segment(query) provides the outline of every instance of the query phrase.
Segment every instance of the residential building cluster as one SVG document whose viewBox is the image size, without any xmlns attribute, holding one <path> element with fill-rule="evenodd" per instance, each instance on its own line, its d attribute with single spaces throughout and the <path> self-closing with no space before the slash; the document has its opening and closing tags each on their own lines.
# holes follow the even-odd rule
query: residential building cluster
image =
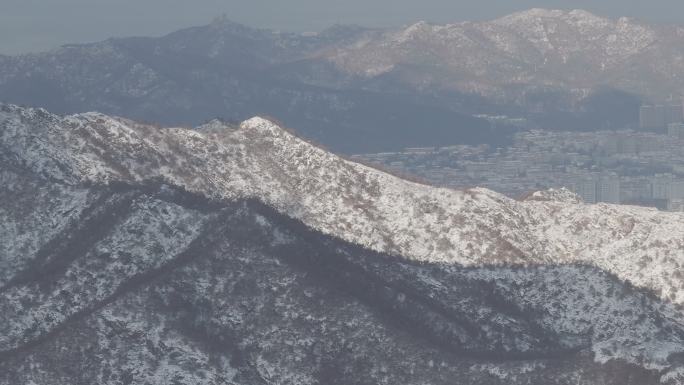
<svg viewBox="0 0 684 385">
<path fill-rule="evenodd" d="M 627 131 L 571 132 L 558 132 L 535 130 L 523 132 L 516 135 L 513 145 L 506 148 L 492 148 L 486 145 L 474 146 L 463 145 L 432 148 L 413 148 L 398 152 L 356 155 L 356 159 L 375 164 L 393 171 L 416 176 L 434 184 L 453 188 L 486 187 L 512 197 L 519 197 L 533 191 L 544 189 L 565 187 L 571 189 L 589 203 L 601 202 L 650 206 L 664 210 L 684 211 L 684 124 L 670 124 L 666 133 Z"/>
<path fill-rule="evenodd" d="M 676 103 L 678 104 L 660 105 L 642 105 L 639 111 L 640 128 L 645 130 L 660 131 L 666 130 L 670 124 L 684 122 L 684 103 Z"/>
<path fill-rule="evenodd" d="M 474 117 L 478 118 L 483 119 L 489 122 L 492 128 L 505 127 L 514 127 L 526 129 L 530 126 L 527 118 L 510 117 L 506 115 L 493 115 L 481 114 Z"/>
</svg>

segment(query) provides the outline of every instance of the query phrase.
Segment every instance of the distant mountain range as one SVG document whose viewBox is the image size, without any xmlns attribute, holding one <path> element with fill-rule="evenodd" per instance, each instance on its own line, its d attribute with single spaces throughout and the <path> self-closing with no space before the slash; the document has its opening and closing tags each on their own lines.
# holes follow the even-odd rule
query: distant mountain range
<svg viewBox="0 0 684 385">
<path fill-rule="evenodd" d="M 421 22 L 405 28 L 384 30 L 338 25 L 320 33 L 304 35 L 253 29 L 220 18 L 207 26 L 185 29 L 160 38 L 123 38 L 90 44 L 65 46 L 51 52 L 0 58 L 0 100 L 24 105 L 42 106 L 63 114 L 94 110 L 169 125 L 196 125 L 215 117 L 238 122 L 257 114 L 272 116 L 297 129 L 300 134 L 343 152 L 374 152 L 412 146 L 487 143 L 498 146 L 507 144 L 515 128 L 493 129 L 485 121 L 471 117 L 477 114 L 507 115 L 528 118 L 531 125 L 551 129 L 593 130 L 603 128 L 619 128 L 638 125 L 638 107 L 643 101 L 660 102 L 672 97 L 676 102 L 684 89 L 684 28 L 670 25 L 650 25 L 626 18 L 616 20 L 599 17 L 584 11 L 559 11 L 535 9 L 484 22 L 465 22 L 440 26 Z"/>
<path fill-rule="evenodd" d="M 99 111 L 169 125 L 195 125 L 216 117 L 237 122 L 258 114 L 269 115 L 299 129 L 301 134 L 325 144 L 338 151 L 353 152 L 376 151 L 419 145 L 437 145 L 441 143 L 506 143 L 509 133 L 491 129 L 485 121 L 460 112 L 450 106 L 422 98 L 401 87 L 398 92 L 384 85 L 375 90 L 362 88 L 354 77 L 341 72 L 329 63 L 309 59 L 316 51 L 352 41 L 365 32 L 360 29 L 337 27 L 316 36 L 304 36 L 251 29 L 225 20 L 217 20 L 210 25 L 179 31 L 161 38 L 141 38 L 111 39 L 100 43 L 66 46 L 49 53 L 0 58 L 0 99 L 26 105 L 45 107 L 61 113 Z"/>
<path fill-rule="evenodd" d="M 436 25 L 420 22 L 402 30 L 378 31 L 341 48 L 331 50 L 323 56 L 348 72 L 372 77 L 401 71 L 419 87 L 434 83 L 448 88 L 505 98 L 525 94 L 520 91 L 537 87 L 557 88 L 570 91 L 577 97 L 581 97 L 600 87 L 610 87 L 662 100 L 672 95 L 679 96 L 684 90 L 684 40 L 684 28 L 680 26 L 649 25 L 630 18 L 608 19 L 580 10 L 569 11 L 533 9 L 485 22 L 466 22 L 444 25 Z"/>
<path fill-rule="evenodd" d="M 519 202 L 485 189 L 458 191 L 417 184 L 342 158 L 306 142 L 269 120 L 257 117 L 236 125 L 214 120 L 196 128 L 164 128 L 96 113 L 60 116 L 41 110 L 1 105 L 0 116 L 0 384 L 350 384 L 400 383 L 405 384 L 503 384 L 675 385 L 684 382 L 684 286 L 680 269 L 684 256 L 684 215 L 637 207 L 585 204 L 566 190 L 541 191 Z"/>
</svg>

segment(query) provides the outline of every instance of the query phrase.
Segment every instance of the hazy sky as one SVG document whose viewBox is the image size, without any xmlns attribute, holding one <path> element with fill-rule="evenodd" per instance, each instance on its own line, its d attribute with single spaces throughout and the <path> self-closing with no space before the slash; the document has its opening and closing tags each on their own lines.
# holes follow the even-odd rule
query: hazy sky
<svg viewBox="0 0 684 385">
<path fill-rule="evenodd" d="M 516 11 L 534 7 L 555 8 L 582 8 L 607 16 L 630 16 L 657 22 L 684 22 L 684 0 L 676 0 L 461 0 L 84 0 L 0 0 L 0 53 L 7 54 L 44 50 L 64 44 L 102 40 L 111 36 L 161 35 L 183 27 L 206 24 L 216 16 L 225 13 L 229 19 L 249 25 L 292 31 L 316 31 L 336 23 L 353 23 L 368 26 L 398 26 L 418 20 L 425 20 L 439 23 L 466 20 L 495 18 Z"/>
</svg>

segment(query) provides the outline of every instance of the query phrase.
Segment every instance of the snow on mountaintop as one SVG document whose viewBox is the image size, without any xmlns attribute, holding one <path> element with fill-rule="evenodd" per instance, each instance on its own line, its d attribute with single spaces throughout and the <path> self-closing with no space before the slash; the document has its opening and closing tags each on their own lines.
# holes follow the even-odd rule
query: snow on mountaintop
<svg viewBox="0 0 684 385">
<path fill-rule="evenodd" d="M 601 17 L 582 10 L 560 10 L 532 9 L 485 22 L 464 22 L 442 25 L 420 22 L 404 28 L 366 37 L 363 45 L 353 44 L 339 48 L 328 54 L 327 59 L 344 71 L 366 76 L 374 76 L 391 71 L 400 66 L 422 69 L 415 75 L 425 82 L 479 92 L 509 84 L 527 84 L 569 86 L 580 89 L 593 87 L 621 79 L 606 79 L 606 71 L 622 71 L 627 58 L 637 60 L 667 34 L 655 28 L 628 18 L 613 19 Z M 443 75 L 444 79 L 434 79 L 424 74 Z"/>
<path fill-rule="evenodd" d="M 419 261 L 461 264 L 467 266 L 513 264 L 592 264 L 642 288 L 652 289 L 661 298 L 684 304 L 684 286 L 678 271 L 684 260 L 684 215 L 637 207 L 575 204 L 565 191 L 540 193 L 525 201 L 516 201 L 485 189 L 458 191 L 413 183 L 360 164 L 348 161 L 312 145 L 265 119 L 253 118 L 236 127 L 211 123 L 211 130 L 155 127 L 93 113 L 59 117 L 40 110 L 4 106 L 0 113 L 0 157 L 48 178 L 71 184 L 105 184 L 117 181 L 136 184 L 158 180 L 218 200 L 255 198 L 317 230 L 369 248 Z"/>
<path fill-rule="evenodd" d="M 512 14 L 496 20 L 491 23 L 514 30 L 533 43 L 540 49 L 570 49 L 574 46 L 580 48 L 582 42 L 592 44 L 600 44 L 605 54 L 625 56 L 635 54 L 655 41 L 656 35 L 654 30 L 629 18 L 622 18 L 615 20 L 598 16 L 583 10 L 564 11 L 560 10 L 534 9 L 527 11 Z M 572 39 L 576 40 L 573 45 Z"/>
<path fill-rule="evenodd" d="M 496 23 L 503 24 L 518 24 L 522 22 L 528 22 L 545 18 L 548 19 L 564 19 L 579 24 L 599 24 L 608 25 L 608 19 L 596 15 L 590 12 L 581 9 L 567 10 L 537 8 L 533 8 L 528 10 L 514 13 L 495 20 Z"/>
</svg>

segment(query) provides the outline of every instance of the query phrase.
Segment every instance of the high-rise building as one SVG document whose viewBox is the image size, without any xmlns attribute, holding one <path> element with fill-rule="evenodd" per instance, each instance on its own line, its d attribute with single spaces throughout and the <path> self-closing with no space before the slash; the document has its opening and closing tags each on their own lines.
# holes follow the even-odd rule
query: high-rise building
<svg viewBox="0 0 684 385">
<path fill-rule="evenodd" d="M 592 204 L 597 202 L 597 182 L 596 178 L 589 176 L 584 176 L 586 177 L 581 177 L 576 180 L 573 187 L 574 192 L 581 197 L 584 202 Z"/>
<path fill-rule="evenodd" d="M 574 192 L 582 198 L 587 203 L 594 203 L 601 202 L 617 204 L 621 202 L 620 196 L 621 192 L 620 185 L 620 179 L 618 175 L 614 173 L 609 173 L 603 174 L 593 173 L 593 174 L 581 176 L 576 180 L 573 186 Z"/>
<path fill-rule="evenodd" d="M 620 199 L 621 203 L 636 203 L 649 201 L 652 197 L 651 184 L 650 178 L 643 176 L 637 176 L 633 177 L 625 177 L 621 179 L 620 186 Z"/>
<path fill-rule="evenodd" d="M 676 180 L 671 183 L 670 190 L 670 196 L 669 194 L 670 199 L 675 199 L 684 200 L 684 181 L 682 180 Z"/>
<path fill-rule="evenodd" d="M 621 203 L 620 202 L 620 180 L 617 174 L 612 173 L 610 174 L 605 174 L 600 176 L 598 180 L 597 187 L 597 201 L 602 202 L 617 204 Z"/>
<path fill-rule="evenodd" d="M 666 125 L 672 123 L 680 123 L 684 121 L 684 107 L 681 103 L 677 105 L 669 105 L 663 106 L 664 110 L 664 118 Z"/>
<path fill-rule="evenodd" d="M 669 136 L 675 139 L 684 140 L 684 123 L 678 122 L 680 123 L 670 123 L 668 126 L 668 136 Z"/>
<path fill-rule="evenodd" d="M 640 126 L 642 129 L 653 130 L 665 130 L 670 123 L 679 123 L 684 121 L 684 105 L 642 105 L 639 112 Z"/>
<path fill-rule="evenodd" d="M 664 120 L 664 116 L 660 113 L 656 106 L 650 105 L 641 106 L 639 114 L 640 122 L 640 128 L 652 130 L 662 126 L 665 124 Z"/>
<path fill-rule="evenodd" d="M 676 199 L 668 201 L 668 211 L 679 212 L 684 212 L 684 199 Z"/>
<path fill-rule="evenodd" d="M 652 189 L 652 198 L 656 200 L 666 200 L 670 199 L 671 195 L 671 187 L 675 177 L 671 174 L 657 174 L 652 177 L 651 183 Z"/>
</svg>

